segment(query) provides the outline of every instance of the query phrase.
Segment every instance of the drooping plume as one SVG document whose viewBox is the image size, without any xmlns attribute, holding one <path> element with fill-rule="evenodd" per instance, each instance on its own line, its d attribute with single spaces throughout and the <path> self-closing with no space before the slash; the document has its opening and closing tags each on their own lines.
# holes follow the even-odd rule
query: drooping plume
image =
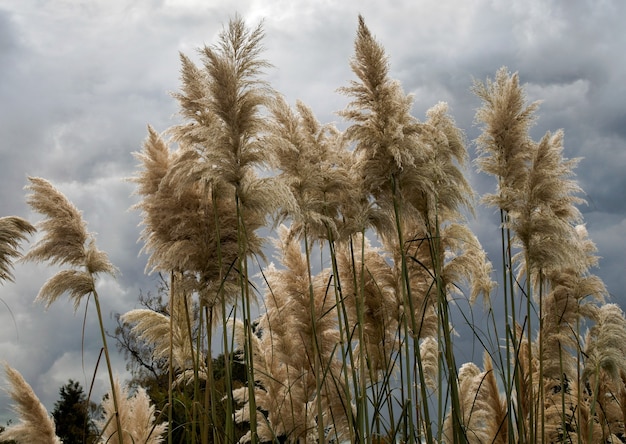
<svg viewBox="0 0 626 444">
<path fill-rule="evenodd" d="M 19 249 L 19 243 L 26 239 L 26 235 L 34 233 L 36 230 L 29 222 L 19 217 L 13 216 L 0 217 L 0 281 L 6 280 L 13 281 L 12 266 L 12 259 L 21 257 Z"/>
<path fill-rule="evenodd" d="M 28 203 L 36 211 L 45 216 L 45 219 L 37 224 L 39 230 L 44 236 L 24 256 L 24 261 L 47 262 L 51 265 L 70 265 L 72 269 L 62 270 L 48 280 L 40 290 L 37 299 L 50 307 L 62 294 L 68 293 L 73 302 L 76 311 L 82 298 L 95 290 L 94 276 L 101 273 L 114 274 L 116 270 L 108 258 L 107 254 L 96 247 L 94 235 L 88 232 L 80 211 L 46 179 L 29 177 L 31 183 L 28 187 L 32 192 L 28 197 Z"/>
<path fill-rule="evenodd" d="M 190 328 L 188 323 L 196 323 L 192 311 L 192 299 L 189 292 L 173 292 L 173 302 L 170 306 L 174 310 L 169 316 L 150 309 L 136 309 L 125 313 L 119 319 L 124 323 L 132 325 L 132 333 L 142 340 L 154 346 L 153 358 L 157 359 L 169 358 L 171 347 L 172 365 L 175 372 L 184 372 L 193 369 L 193 362 L 195 358 L 195 348 L 193 344 L 194 338 L 189 337 Z M 170 333 L 173 338 L 170 344 Z M 175 280 L 174 285 L 179 285 Z"/>
</svg>

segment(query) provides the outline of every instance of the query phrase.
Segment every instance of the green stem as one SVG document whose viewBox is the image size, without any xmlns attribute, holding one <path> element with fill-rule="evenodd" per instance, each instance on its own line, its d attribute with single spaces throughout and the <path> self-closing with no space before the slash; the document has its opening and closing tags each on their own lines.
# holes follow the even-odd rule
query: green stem
<svg viewBox="0 0 626 444">
<path fill-rule="evenodd" d="M 216 391 L 215 382 L 213 372 L 212 345 L 213 327 L 214 308 L 212 305 L 210 308 L 205 306 L 205 316 L 207 336 L 207 350 L 206 361 L 207 383 L 205 389 L 205 411 L 208 412 L 210 408 L 211 413 L 209 426 L 212 431 L 214 444 L 218 442 L 218 434 L 217 427 L 218 423 L 217 416 L 217 404 L 215 395 Z M 207 436 L 202 438 L 208 443 L 208 430 L 207 432 Z"/>
<path fill-rule="evenodd" d="M 532 337 L 532 315 L 533 311 L 532 296 L 532 282 L 531 263 L 527 246 L 525 255 L 526 265 L 526 289 L 525 293 L 526 300 L 527 322 L 527 338 L 529 345 L 527 348 L 528 370 L 528 399 L 529 405 L 528 420 L 530 437 L 529 442 L 534 444 L 535 440 L 537 423 L 535 419 L 539 408 L 539 401 L 536 397 L 533 382 L 533 360 L 532 347 L 530 346 Z"/>
<path fill-rule="evenodd" d="M 395 221 L 398 238 L 398 246 L 401 257 L 402 284 L 403 302 L 404 307 L 409 307 L 410 329 L 406 324 L 407 320 L 405 315 L 403 318 L 405 333 L 405 346 L 407 354 L 407 388 L 409 395 L 409 402 L 413 398 L 412 381 L 411 375 L 413 372 L 408 357 L 412 355 L 414 360 L 417 362 L 420 384 L 418 385 L 421 392 L 422 403 L 419 403 L 416 397 L 414 407 L 418 416 L 419 414 L 419 407 L 423 409 L 424 416 L 423 421 L 426 432 L 426 438 L 428 443 L 434 442 L 433 438 L 428 405 L 428 398 L 426 390 L 426 384 L 421 357 L 421 352 L 419 348 L 419 333 L 421 329 L 417 322 L 415 315 L 415 310 L 413 302 L 411 285 L 406 256 L 401 215 L 402 211 L 400 207 L 401 203 L 398 198 L 397 193 L 397 184 L 393 174 L 390 179 L 392 187 L 392 195 Z M 408 415 L 409 423 L 409 442 L 411 443 L 415 441 L 414 431 L 415 427 L 413 416 L 410 412 Z M 416 419 L 418 431 L 418 438 L 421 436 L 419 415 Z M 413 345 L 413 354 L 410 353 L 410 341 Z M 412 337 L 412 341 L 408 340 Z"/>
<path fill-rule="evenodd" d="M 304 229 L 305 258 L 306 259 L 309 297 L 309 310 L 312 333 L 313 361 L 316 386 L 317 427 L 318 435 L 318 442 L 324 442 L 324 425 L 323 416 L 321 370 L 322 366 L 317 331 L 317 316 L 315 304 L 315 298 L 312 279 L 310 259 L 310 253 L 308 236 L 306 223 Z"/>
<path fill-rule="evenodd" d="M 330 255 L 334 279 L 333 289 L 334 289 L 337 311 L 342 363 L 343 363 L 341 371 L 344 376 L 344 381 L 346 394 L 345 406 L 351 443 L 355 441 L 354 426 L 354 419 L 351 408 L 352 400 L 352 393 L 350 389 L 350 377 L 348 369 L 351 369 L 353 383 L 356 387 L 356 376 L 354 372 L 352 348 L 349 333 L 350 329 L 347 311 L 343 298 L 339 273 L 339 268 L 336 255 L 331 228 L 327 227 L 329 244 Z M 346 364 L 346 355 L 349 362 Z"/>
<path fill-rule="evenodd" d="M 193 369 L 194 373 L 194 394 L 192 402 L 191 440 L 192 444 L 196 444 L 197 436 L 196 428 L 199 420 L 198 410 L 199 388 L 198 361 L 196 355 L 195 357 L 192 352 Z M 183 293 L 180 297 L 182 296 L 184 303 L 187 333 L 191 350 L 193 351 L 194 347 L 194 343 L 191 324 L 191 317 L 186 294 Z M 173 311 L 170 315 L 170 319 L 172 319 L 174 315 Z M 200 348 L 198 346 L 197 353 L 200 353 Z"/>
<path fill-rule="evenodd" d="M 111 394 L 113 403 L 115 410 L 115 417 L 118 434 L 118 440 L 120 444 L 123 444 L 123 431 L 119 414 L 119 407 L 112 368 L 106 337 L 98 294 L 95 288 L 95 281 L 93 288 L 94 302 L 96 307 L 97 313 L 103 345 L 108 374 L 111 387 Z"/>
<path fill-rule="evenodd" d="M 448 300 L 443 280 L 443 262 L 440 230 L 439 226 L 438 215 L 435 215 L 435 230 L 434 237 L 432 237 L 432 227 L 427 221 L 428 231 L 431 235 L 429 244 L 430 248 L 430 254 L 433 261 L 439 311 L 441 318 L 440 324 L 442 328 L 443 338 L 444 355 L 448 374 L 448 382 L 451 398 L 452 420 L 455 425 L 454 430 L 456 443 L 463 443 L 467 442 L 467 437 L 464 431 L 461 411 L 457 369 L 453 349 L 452 339 L 450 333 L 450 320 Z"/>
<path fill-rule="evenodd" d="M 234 402 L 232 394 L 232 377 L 231 368 L 232 362 L 228 338 L 228 322 L 226 302 L 223 287 L 224 280 L 228 277 L 224 275 L 223 268 L 223 260 L 221 248 L 221 241 L 219 217 L 217 210 L 217 196 L 213 187 L 211 193 L 211 199 L 214 218 L 216 237 L 216 252 L 219 271 L 219 279 L 220 285 L 218 291 L 217 297 L 220 302 L 222 323 L 223 344 L 225 396 L 226 401 L 225 422 L 224 439 L 226 443 L 234 444 L 235 440 L 234 427 Z M 213 358 L 209 355 L 208 359 Z"/>
<path fill-rule="evenodd" d="M 170 272 L 170 284 L 169 307 L 170 316 L 169 323 L 169 336 L 168 371 L 168 444 L 173 444 L 173 375 L 174 371 L 173 366 L 173 319 L 172 315 L 173 311 L 174 295 L 174 272 Z"/>
<path fill-rule="evenodd" d="M 252 335 L 255 333 L 252 330 L 252 321 L 247 264 L 246 253 L 247 253 L 246 238 L 246 230 L 238 190 L 235 195 L 237 219 L 238 263 L 239 267 L 239 280 L 241 291 L 245 333 L 244 356 L 248 382 L 248 398 L 250 417 L 251 444 L 255 444 L 258 442 L 257 429 L 255 386 L 254 365 Z"/>
</svg>

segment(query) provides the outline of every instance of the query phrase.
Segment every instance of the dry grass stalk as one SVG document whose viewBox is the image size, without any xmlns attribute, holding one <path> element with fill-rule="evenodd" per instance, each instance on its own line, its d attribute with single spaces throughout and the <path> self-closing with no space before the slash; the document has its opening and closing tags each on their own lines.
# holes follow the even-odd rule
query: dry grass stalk
<svg viewBox="0 0 626 444">
<path fill-rule="evenodd" d="M 117 378 L 114 385 L 118 401 L 118 413 L 122 429 L 120 434 L 114 419 L 116 411 L 110 391 L 102 403 L 104 418 L 98 423 L 102 429 L 101 438 L 101 443 L 116 444 L 122 443 L 122 437 L 125 442 L 148 444 L 158 444 L 163 442 L 163 436 L 167 427 L 166 423 L 156 423 L 155 410 L 145 390 L 140 388 L 131 396 L 126 388 L 122 386 Z"/>
<path fill-rule="evenodd" d="M 16 216 L 0 217 L 0 281 L 13 281 L 12 266 L 12 259 L 21 257 L 19 249 L 19 243 L 26 239 L 26 235 L 34 233 L 37 230 L 28 221 Z"/>
<path fill-rule="evenodd" d="M 15 440 L 18 444 L 61 444 L 61 440 L 56 436 L 54 420 L 48 414 L 47 410 L 39 400 L 28 383 L 23 378 L 21 374 L 16 370 L 5 364 L 5 370 L 7 379 L 11 386 L 8 392 L 15 403 L 13 407 L 20 419 L 19 423 L 10 426 L 0 434 L 0 440 L 5 441 Z"/>
</svg>

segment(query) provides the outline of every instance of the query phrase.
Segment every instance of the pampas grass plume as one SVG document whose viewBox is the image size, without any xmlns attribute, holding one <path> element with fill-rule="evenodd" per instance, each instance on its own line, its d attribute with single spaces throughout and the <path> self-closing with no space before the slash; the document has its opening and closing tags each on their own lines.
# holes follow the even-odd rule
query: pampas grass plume
<svg viewBox="0 0 626 444">
<path fill-rule="evenodd" d="M 12 267 L 12 263 L 11 259 L 19 257 L 20 253 L 18 249 L 19 242 L 26 239 L 26 234 L 31 234 L 36 231 L 34 226 L 24 219 L 14 216 L 0 217 L 0 281 L 4 280 L 13 281 Z"/>
<path fill-rule="evenodd" d="M 133 324 L 132 331 L 138 338 L 154 346 L 154 359 L 169 358 L 171 346 L 172 350 L 173 365 L 176 370 L 183 371 L 194 367 L 191 365 L 195 351 L 191 349 L 191 341 L 188 336 L 186 324 L 187 320 L 184 305 L 186 296 L 177 296 L 174 301 L 173 307 L 174 313 L 169 316 L 147 309 L 134 309 L 121 316 L 121 321 L 127 324 Z M 172 327 L 173 343 L 170 343 L 170 324 Z M 187 297 L 189 305 L 191 298 Z"/>
<path fill-rule="evenodd" d="M 5 364 L 5 371 L 11 387 L 8 391 L 15 403 L 13 407 L 15 412 L 20 416 L 20 421 L 18 424 L 8 427 L 4 432 L 0 433 L 0 438 L 2 442 L 13 440 L 20 444 L 61 444 L 61 440 L 56 436 L 54 420 L 48 414 L 47 410 L 39 400 L 33 391 L 31 386 L 27 383 L 18 371 Z"/>
<path fill-rule="evenodd" d="M 118 398 L 118 408 L 121 425 L 123 430 L 122 437 L 125 442 L 148 444 L 158 444 L 163 442 L 163 435 L 166 431 L 166 423 L 156 424 L 155 408 L 151 403 L 145 389 L 140 388 L 130 397 L 127 388 L 121 386 L 119 379 L 115 379 L 114 387 Z M 103 430 L 101 439 L 101 443 L 117 444 L 122 441 L 116 429 L 116 425 L 114 420 L 115 410 L 112 400 L 111 392 L 109 392 L 102 404 L 104 412 L 104 419 L 99 422 Z"/>
<path fill-rule="evenodd" d="M 27 188 L 32 191 L 27 201 L 34 210 L 45 216 L 44 220 L 38 223 L 39 231 L 44 233 L 43 238 L 36 243 L 22 259 L 26 261 L 47 262 L 51 265 L 71 265 L 74 269 L 61 271 L 48 280 L 41 289 L 36 300 L 42 302 L 48 307 L 64 293 L 69 293 L 76 311 L 83 296 L 94 292 L 95 288 L 94 276 L 99 273 L 115 274 L 115 268 L 110 262 L 106 253 L 97 249 L 93 235 L 87 232 L 86 225 L 79 210 L 59 191 L 49 182 L 43 178 L 29 177 L 30 184 Z"/>
</svg>

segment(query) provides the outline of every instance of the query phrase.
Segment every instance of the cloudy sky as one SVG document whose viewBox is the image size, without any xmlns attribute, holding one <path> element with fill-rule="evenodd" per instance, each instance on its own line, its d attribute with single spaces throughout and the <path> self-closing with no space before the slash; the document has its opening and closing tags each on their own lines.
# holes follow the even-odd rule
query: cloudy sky
<svg viewBox="0 0 626 444">
<path fill-rule="evenodd" d="M 598 273 L 606 283 L 615 301 L 626 307 L 626 279 L 624 253 L 626 245 L 626 90 L 625 31 L 626 3 L 621 0 L 388 0 L 119 0 L 0 0 L 0 216 L 17 215 L 37 221 L 25 203 L 26 176 L 41 176 L 51 181 L 81 209 L 102 250 L 106 250 L 121 273 L 116 280 L 103 279 L 99 291 L 105 313 L 122 312 L 135 307 L 138 293 L 155 289 L 156 277 L 143 275 L 146 257 L 138 254 L 139 214 L 127 210 L 133 204 L 132 185 L 123 180 L 134 172 L 136 163 L 131 153 L 140 149 L 149 123 L 161 132 L 177 122 L 175 101 L 168 95 L 179 87 L 179 51 L 196 59 L 195 48 L 214 42 L 224 23 L 237 12 L 253 25 L 264 19 L 266 57 L 275 67 L 267 72 L 267 80 L 292 103 L 299 98 L 312 107 L 321 121 L 342 123 L 334 113 L 348 102 L 335 91 L 353 78 L 348 65 L 359 13 L 390 55 L 391 72 L 415 98 L 414 115 L 423 120 L 425 110 L 442 100 L 447 101 L 458 124 L 472 141 L 479 134 L 472 117 L 480 102 L 469 92 L 473 79 L 492 77 L 501 65 L 518 72 L 531 100 L 543 99 L 533 137 L 538 140 L 547 130 L 565 129 L 566 157 L 584 157 L 577 171 L 589 205 L 581 207 L 591 236 L 603 258 Z M 70 378 L 89 386 L 100 344 L 93 306 L 74 314 L 70 303 L 63 298 L 48 310 L 32 303 L 42 283 L 54 272 L 43 266 L 17 265 L 15 284 L 0 285 L 0 356 L 23 374 L 50 410 L 58 397 L 58 388 Z M 478 218 L 471 223 L 495 262 L 498 258 L 496 213 L 479 207 Z M 479 194 L 492 191 L 494 185 L 491 179 L 468 172 Z M 0 425 L 9 417 L 7 396 L 0 395 Z M 105 373 L 99 372 L 95 391 L 100 394 L 106 387 Z M 120 372 L 125 370 L 122 358 L 114 357 Z M 109 329 L 115 328 L 106 315 Z M 474 158 L 474 144 L 468 149 Z"/>
</svg>

